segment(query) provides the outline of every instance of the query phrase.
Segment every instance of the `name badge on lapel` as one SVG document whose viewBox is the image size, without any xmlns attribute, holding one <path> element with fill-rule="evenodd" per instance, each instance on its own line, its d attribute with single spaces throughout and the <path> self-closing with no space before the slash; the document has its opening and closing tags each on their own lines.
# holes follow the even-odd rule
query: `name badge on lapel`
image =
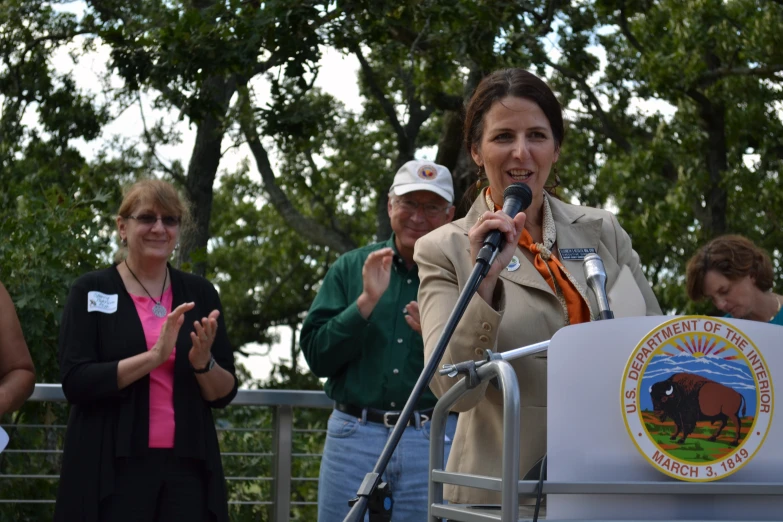
<svg viewBox="0 0 783 522">
<path fill-rule="evenodd" d="M 560 248 L 559 251 L 562 261 L 583 261 L 586 255 L 592 253 L 596 253 L 596 248 Z"/>
<path fill-rule="evenodd" d="M 96 291 L 90 291 L 88 294 L 88 312 L 99 312 L 109 314 L 117 312 L 118 300 L 118 294 L 106 294 Z"/>
</svg>

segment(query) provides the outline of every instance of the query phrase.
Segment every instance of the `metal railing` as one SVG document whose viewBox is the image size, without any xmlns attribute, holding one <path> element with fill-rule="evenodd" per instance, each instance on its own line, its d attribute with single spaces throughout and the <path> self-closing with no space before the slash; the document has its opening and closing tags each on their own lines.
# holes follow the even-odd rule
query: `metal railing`
<svg viewBox="0 0 783 522">
<path fill-rule="evenodd" d="M 275 522 L 289 522 L 292 507 L 313 506 L 318 503 L 313 500 L 292 500 L 292 484 L 310 483 L 317 487 L 317 466 L 306 467 L 311 472 L 304 476 L 294 476 L 294 464 L 297 459 L 321 459 L 321 453 L 305 452 L 295 453 L 295 436 L 325 440 L 325 423 L 314 427 L 295 427 L 294 410 L 319 409 L 331 409 L 334 403 L 321 391 L 283 390 L 248 390 L 240 389 L 228 409 L 239 407 L 264 408 L 272 410 L 270 425 L 248 427 L 228 423 L 218 412 L 216 419 L 226 477 L 229 484 L 245 483 L 249 484 L 268 483 L 271 487 L 271 494 L 265 498 L 229 498 L 229 505 L 240 506 L 269 506 L 269 519 Z M 8 447 L 3 453 L 4 458 L 15 456 L 27 458 L 36 457 L 59 460 L 62 450 L 61 443 L 48 444 L 49 447 L 17 447 L 15 435 L 21 430 L 39 430 L 58 433 L 51 439 L 61 441 L 66 427 L 64 423 L 22 424 L 2 424 L 12 439 Z M 241 459 L 246 462 L 255 462 L 271 458 L 269 476 L 230 475 L 229 459 Z M 60 384 L 37 384 L 29 401 L 35 403 L 66 403 Z M 60 476 L 50 473 L 39 473 L 39 469 L 30 469 L 21 472 L 5 473 L 0 474 L 0 481 L 44 480 L 55 483 Z M 270 452 L 253 446 L 255 439 L 249 441 L 250 447 L 234 451 L 226 441 L 230 438 L 241 440 L 258 435 L 271 436 Z M 54 504 L 54 498 L 0 498 L 0 511 L 4 504 Z"/>
</svg>

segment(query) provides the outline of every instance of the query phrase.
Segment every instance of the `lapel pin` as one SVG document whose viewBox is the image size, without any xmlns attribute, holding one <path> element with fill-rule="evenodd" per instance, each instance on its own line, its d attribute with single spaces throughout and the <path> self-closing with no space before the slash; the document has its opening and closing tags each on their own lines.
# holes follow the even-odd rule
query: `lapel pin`
<svg viewBox="0 0 783 522">
<path fill-rule="evenodd" d="M 510 272 L 516 271 L 520 266 L 520 262 L 518 257 L 517 256 L 513 256 L 508 266 L 507 265 L 507 270 Z"/>
</svg>

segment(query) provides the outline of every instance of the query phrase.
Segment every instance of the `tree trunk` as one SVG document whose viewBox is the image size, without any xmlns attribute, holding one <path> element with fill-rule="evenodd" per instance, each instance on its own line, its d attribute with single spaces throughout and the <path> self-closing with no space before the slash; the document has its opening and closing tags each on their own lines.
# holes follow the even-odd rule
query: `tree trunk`
<svg viewBox="0 0 783 522">
<path fill-rule="evenodd" d="M 448 111 L 444 113 L 442 130 L 438 143 L 438 150 L 435 162 L 446 167 L 453 173 L 457 165 L 458 159 L 463 147 L 463 118 L 461 114 L 455 111 Z"/>
<path fill-rule="evenodd" d="M 213 187 L 221 157 L 221 145 L 225 131 L 224 122 L 231 98 L 235 90 L 235 82 L 221 77 L 212 77 L 206 80 L 202 90 L 202 97 L 211 109 L 198 123 L 197 132 L 185 182 L 185 189 L 189 200 L 192 219 L 192 226 L 185 228 L 182 232 L 178 257 L 178 266 L 190 264 L 190 271 L 203 277 L 206 272 L 206 256 L 213 197 Z"/>
<path fill-rule="evenodd" d="M 709 215 L 709 223 L 710 237 L 715 237 L 726 233 L 727 229 L 726 219 L 727 205 L 727 192 L 723 185 L 723 173 L 728 170 L 727 150 L 725 130 L 725 107 L 721 104 L 714 104 L 710 113 L 708 123 L 708 149 L 706 155 L 706 162 L 709 174 L 710 185 L 706 196 Z"/>
<path fill-rule="evenodd" d="M 725 106 L 720 102 L 714 103 L 702 93 L 694 89 L 688 91 L 688 95 L 698 104 L 703 126 L 708 136 L 705 154 L 705 160 L 708 177 L 708 185 L 705 192 L 706 206 L 706 218 L 704 225 L 709 239 L 726 233 L 727 193 L 723 184 L 723 175 L 728 168 L 725 122 Z"/>
<path fill-rule="evenodd" d="M 379 190 L 376 205 L 377 222 L 376 233 L 376 241 L 384 241 L 390 237 L 392 232 L 391 224 L 388 212 L 388 192 Z"/>
<path fill-rule="evenodd" d="M 448 111 L 443 118 L 444 122 L 441 136 L 439 140 L 436 162 L 449 168 L 453 177 L 455 197 L 454 203 L 457 208 L 454 219 L 464 217 L 471 205 L 475 196 L 474 188 L 477 178 L 477 168 L 464 144 L 464 112 Z M 465 100 L 470 98 L 484 74 L 478 65 L 474 64 L 463 91 Z"/>
</svg>

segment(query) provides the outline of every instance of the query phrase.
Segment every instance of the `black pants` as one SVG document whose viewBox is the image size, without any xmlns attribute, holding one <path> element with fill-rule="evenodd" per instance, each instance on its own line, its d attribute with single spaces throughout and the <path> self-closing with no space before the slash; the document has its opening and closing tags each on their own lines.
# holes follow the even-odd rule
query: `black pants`
<svg viewBox="0 0 783 522">
<path fill-rule="evenodd" d="M 171 449 L 150 449 L 148 456 L 118 459 L 115 463 L 115 488 L 113 493 L 102 501 L 100 507 L 100 522 L 211 522 L 213 518 L 207 509 L 206 496 L 206 474 L 203 462 L 196 460 L 176 457 Z"/>
</svg>

